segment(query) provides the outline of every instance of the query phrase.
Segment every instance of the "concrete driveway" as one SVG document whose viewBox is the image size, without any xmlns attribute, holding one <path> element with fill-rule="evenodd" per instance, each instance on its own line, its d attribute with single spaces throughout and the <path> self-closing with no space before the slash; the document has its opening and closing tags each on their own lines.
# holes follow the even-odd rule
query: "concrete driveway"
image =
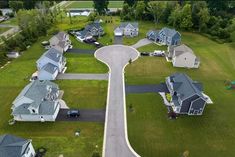
<svg viewBox="0 0 235 157">
<path fill-rule="evenodd" d="M 160 83 L 162 84 L 146 85 L 127 85 L 125 86 L 126 92 L 127 93 L 156 93 L 160 92 L 169 93 L 169 91 L 165 83 Z"/>
<path fill-rule="evenodd" d="M 106 46 L 99 49 L 95 52 L 95 57 L 109 66 L 110 71 L 109 80 L 108 93 L 107 100 L 105 128 L 104 136 L 103 153 L 103 157 L 134 157 L 139 155 L 132 149 L 129 143 L 127 132 L 126 111 L 125 89 L 124 74 L 124 69 L 130 59 L 133 61 L 138 58 L 139 54 L 137 50 L 131 47 L 122 45 L 114 45 L 110 46 Z"/>
<path fill-rule="evenodd" d="M 105 120 L 105 110 L 103 109 L 82 109 L 78 110 L 80 111 L 80 116 L 78 118 L 74 117 L 69 118 L 68 116 L 67 118 L 67 113 L 69 109 L 60 109 L 60 110 L 57 116 L 56 121 L 75 121 L 92 122 L 104 122 Z"/>
<path fill-rule="evenodd" d="M 143 39 L 139 40 L 136 44 L 132 45 L 132 47 L 137 49 L 137 48 L 147 45 L 151 43 L 152 43 L 154 42 L 146 38 Z"/>
<path fill-rule="evenodd" d="M 65 80 L 108 80 L 108 75 L 110 75 L 106 73 L 104 74 L 85 74 L 69 73 L 61 73 L 63 74 L 59 74 L 56 79 Z"/>
</svg>

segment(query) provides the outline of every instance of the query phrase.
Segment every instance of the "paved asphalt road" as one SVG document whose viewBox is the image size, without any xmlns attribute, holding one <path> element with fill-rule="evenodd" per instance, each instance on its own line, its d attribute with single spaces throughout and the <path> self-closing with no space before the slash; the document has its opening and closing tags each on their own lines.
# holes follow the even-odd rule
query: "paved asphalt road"
<svg viewBox="0 0 235 157">
<path fill-rule="evenodd" d="M 135 48 L 136 48 L 136 49 L 143 46 L 147 45 L 151 43 L 152 43 L 154 42 L 146 38 L 140 40 L 135 44 L 131 46 Z"/>
<path fill-rule="evenodd" d="M 148 85 L 127 85 L 125 86 L 126 92 L 127 93 L 154 93 L 163 92 L 167 93 L 169 92 L 167 87 L 165 83 L 160 83 L 162 84 Z"/>
<path fill-rule="evenodd" d="M 107 72 L 106 74 L 85 74 L 69 73 L 62 73 L 64 74 L 59 74 L 56 79 L 65 80 L 108 80 L 108 76 Z"/>
<path fill-rule="evenodd" d="M 130 59 L 134 60 L 138 58 L 138 52 L 133 48 L 128 46 L 118 45 L 113 45 L 111 46 L 106 46 L 101 48 L 97 50 L 95 54 L 96 58 L 105 63 L 110 67 L 110 71 L 109 86 L 108 92 L 106 116 L 105 129 L 104 141 L 103 150 L 103 157 L 132 157 L 139 156 L 133 150 L 130 145 L 128 139 L 126 121 L 125 96 L 124 73 L 123 69 Z"/>
<path fill-rule="evenodd" d="M 57 116 L 56 121 L 75 121 L 92 122 L 104 122 L 105 120 L 105 110 L 99 109 L 82 109 L 78 110 L 80 111 L 80 116 L 78 118 L 74 117 L 71 118 L 67 117 L 67 111 L 70 109 L 60 109 L 60 110 Z"/>
</svg>

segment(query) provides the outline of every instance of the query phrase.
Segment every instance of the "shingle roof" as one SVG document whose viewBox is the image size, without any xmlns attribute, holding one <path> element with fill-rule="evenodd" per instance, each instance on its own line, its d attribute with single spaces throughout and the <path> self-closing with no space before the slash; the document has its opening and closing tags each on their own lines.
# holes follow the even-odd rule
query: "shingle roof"
<svg viewBox="0 0 235 157">
<path fill-rule="evenodd" d="M 170 76 L 171 81 L 173 84 L 173 89 L 181 99 L 182 100 L 183 100 L 191 96 L 196 94 L 201 97 L 204 98 L 202 94 L 202 85 L 199 83 L 194 81 L 185 74 L 181 73 L 176 73 Z"/>
<path fill-rule="evenodd" d="M 147 32 L 147 36 L 155 39 L 159 36 L 159 30 L 151 30 Z"/>
<path fill-rule="evenodd" d="M 50 63 L 47 63 L 46 65 L 42 67 L 42 70 L 44 70 L 51 74 L 53 74 L 57 71 L 55 70 L 58 70 L 58 67 Z"/>
<path fill-rule="evenodd" d="M 122 28 L 126 27 L 129 23 L 130 24 L 135 28 L 138 28 L 138 22 L 122 22 L 119 27 Z"/>
<path fill-rule="evenodd" d="M 65 35 L 67 34 L 64 32 L 60 32 L 58 33 L 54 36 L 52 37 L 55 37 L 59 39 L 59 40 L 63 40 Z"/>
<path fill-rule="evenodd" d="M 13 106 L 13 114 L 30 114 L 28 107 L 32 107 L 40 109 L 39 110 L 39 114 L 46 115 L 50 115 L 54 113 L 54 108 L 55 110 L 54 103 L 54 99 L 58 98 L 57 97 L 56 94 L 59 90 L 59 89 L 58 85 L 54 83 L 47 80 L 43 81 L 35 80 L 26 86 L 15 100 L 14 99 L 13 105 L 23 96 L 31 100 L 33 102 L 31 103 L 26 103 L 14 108 Z"/>
<path fill-rule="evenodd" d="M 160 32 L 163 32 L 161 31 L 165 32 L 165 35 L 169 37 L 172 37 L 176 34 L 180 32 L 178 32 L 174 29 L 170 29 L 170 28 L 165 27 L 163 28 L 162 28 Z"/>
<path fill-rule="evenodd" d="M 85 30 L 89 31 L 90 30 L 94 27 L 97 29 L 102 29 L 101 25 L 99 24 L 101 23 L 93 23 L 95 22 L 88 24 L 85 28 Z"/>
<path fill-rule="evenodd" d="M 56 62 L 59 62 L 61 57 L 63 57 L 63 56 L 60 52 L 59 50 L 58 52 L 58 50 L 54 48 L 50 48 L 49 50 L 44 53 L 44 56 Z"/>
<path fill-rule="evenodd" d="M 174 47 L 175 55 L 176 56 L 178 56 L 184 53 L 188 52 L 192 54 L 194 54 L 194 53 L 191 48 L 190 48 L 184 44 L 182 44 L 182 45 Z"/>
<path fill-rule="evenodd" d="M 25 152 L 26 149 L 28 145 L 28 144 L 32 141 L 28 140 L 14 136 L 7 134 L 0 136 L 0 157 L 22 157 L 22 156 Z"/>
</svg>

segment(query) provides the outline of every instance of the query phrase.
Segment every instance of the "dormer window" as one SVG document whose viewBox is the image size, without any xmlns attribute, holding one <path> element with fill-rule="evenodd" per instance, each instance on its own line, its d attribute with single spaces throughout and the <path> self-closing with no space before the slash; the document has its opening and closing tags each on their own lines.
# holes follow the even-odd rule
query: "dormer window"
<svg viewBox="0 0 235 157">
<path fill-rule="evenodd" d="M 35 109 L 32 109 L 32 113 L 36 113 Z"/>
</svg>

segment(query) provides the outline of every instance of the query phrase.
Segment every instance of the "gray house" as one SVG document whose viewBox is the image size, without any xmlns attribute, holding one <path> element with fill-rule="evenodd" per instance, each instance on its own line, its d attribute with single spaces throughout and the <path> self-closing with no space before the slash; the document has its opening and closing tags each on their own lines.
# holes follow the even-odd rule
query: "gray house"
<svg viewBox="0 0 235 157">
<path fill-rule="evenodd" d="M 147 38 L 155 42 L 157 42 L 159 37 L 159 30 L 151 30 L 147 32 L 146 37 Z"/>
<path fill-rule="evenodd" d="M 99 37 L 105 34 L 104 30 L 100 24 L 100 22 L 95 22 L 88 24 L 84 29 L 84 30 L 77 32 L 77 39 L 81 41 L 83 41 L 90 38 L 95 37 Z"/>
<path fill-rule="evenodd" d="M 38 77 L 39 80 L 55 80 L 57 76 L 59 73 L 63 73 L 66 69 L 65 64 L 66 66 L 66 59 L 58 50 L 54 48 L 51 48 L 43 54 L 37 61 Z"/>
<path fill-rule="evenodd" d="M 55 121 L 55 120 L 60 109 L 61 103 L 60 99 L 59 97 L 60 93 L 58 85 L 52 82 L 48 81 L 43 81 L 35 80 L 26 86 L 16 98 L 13 102 L 13 104 L 11 108 L 12 110 L 12 114 L 14 118 L 14 120 L 19 121 L 42 121 L 40 122 L 49 121 Z"/>
<path fill-rule="evenodd" d="M 179 114 L 196 115 L 202 115 L 203 112 L 206 105 L 206 99 L 203 94 L 203 89 L 202 84 L 198 83 L 199 82 L 194 81 L 185 74 L 181 73 L 176 73 L 166 78 L 166 83 L 168 90 L 169 90 L 172 97 L 172 101 L 171 104 L 173 109 L 175 113 Z"/>
<path fill-rule="evenodd" d="M 138 30 L 139 32 L 138 23 L 136 22 L 122 22 L 119 27 L 117 27 L 114 31 L 114 35 L 117 36 L 124 36 L 122 35 L 132 37 L 138 36 Z"/>
<path fill-rule="evenodd" d="M 67 51 L 68 49 L 72 47 L 71 44 L 71 40 L 70 42 L 69 35 L 67 33 L 63 32 L 60 32 L 58 33 L 52 37 L 49 41 L 50 43 L 50 47 L 53 48 L 57 49 L 59 52 L 63 53 Z"/>
<path fill-rule="evenodd" d="M 12 135 L 6 134 L 1 136 L 0 137 L 0 157 L 34 157 L 36 154 L 31 142 L 33 141 L 17 137 Z"/>
<path fill-rule="evenodd" d="M 161 44 L 170 46 L 171 45 L 179 45 L 181 41 L 181 34 L 177 31 L 174 29 L 172 29 L 166 27 L 162 28 L 159 32 L 157 37 L 156 35 L 156 39 L 154 41 L 161 43 Z"/>
</svg>

